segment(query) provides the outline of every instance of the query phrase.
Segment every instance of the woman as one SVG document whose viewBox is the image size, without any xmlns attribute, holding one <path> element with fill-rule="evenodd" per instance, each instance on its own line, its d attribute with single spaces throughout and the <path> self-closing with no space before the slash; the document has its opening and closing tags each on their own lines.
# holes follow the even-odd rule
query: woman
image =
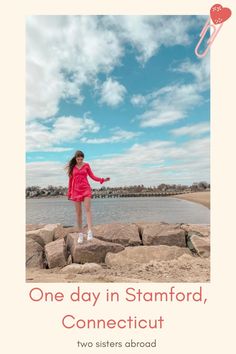
<svg viewBox="0 0 236 354">
<path fill-rule="evenodd" d="M 77 222 L 79 229 L 79 235 L 78 242 L 81 243 L 83 242 L 82 224 L 82 202 L 84 202 L 86 213 L 87 222 L 88 228 L 87 240 L 93 240 L 92 225 L 91 206 L 91 202 L 92 192 L 91 187 L 87 179 L 87 175 L 101 184 L 111 179 L 109 177 L 105 178 L 100 178 L 95 176 L 92 171 L 90 167 L 89 163 L 83 162 L 84 157 L 84 153 L 80 150 L 76 151 L 74 156 L 69 162 L 66 167 L 69 178 L 69 182 L 68 193 L 67 192 L 68 199 L 74 201 L 76 210 Z"/>
</svg>

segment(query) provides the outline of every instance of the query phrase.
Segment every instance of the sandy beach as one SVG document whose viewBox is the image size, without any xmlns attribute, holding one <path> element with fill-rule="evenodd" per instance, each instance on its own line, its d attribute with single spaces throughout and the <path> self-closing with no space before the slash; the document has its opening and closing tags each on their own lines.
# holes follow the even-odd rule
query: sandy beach
<svg viewBox="0 0 236 354">
<path fill-rule="evenodd" d="M 160 262 L 151 261 L 147 264 L 139 264 L 131 266 L 117 267 L 108 268 L 103 263 L 103 268 L 101 271 L 82 274 L 63 274 L 60 268 L 48 269 L 26 269 L 26 282 L 31 283 L 31 282 L 40 283 L 69 283 L 80 282 L 78 283 L 89 282 L 101 283 L 105 282 L 110 283 L 119 282 L 128 283 L 133 282 L 137 283 L 142 282 L 156 282 L 160 283 L 165 282 L 210 282 L 210 267 L 209 258 L 192 257 L 184 255 L 176 260 Z"/>
<path fill-rule="evenodd" d="M 181 199 L 197 203 L 201 204 L 210 209 L 210 191 L 205 191 L 207 192 L 196 192 L 192 193 L 184 194 L 173 196 L 175 198 Z"/>
</svg>

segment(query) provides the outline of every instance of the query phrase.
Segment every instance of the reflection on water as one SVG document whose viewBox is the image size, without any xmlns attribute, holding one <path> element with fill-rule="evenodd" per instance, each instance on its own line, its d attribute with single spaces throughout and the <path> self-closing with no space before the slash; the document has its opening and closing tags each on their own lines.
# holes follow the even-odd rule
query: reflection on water
<svg viewBox="0 0 236 354">
<path fill-rule="evenodd" d="M 122 198 L 92 199 L 91 203 L 92 207 L 93 224 L 117 222 L 133 222 L 142 220 L 145 221 L 162 221 L 170 223 L 185 223 L 210 224 L 210 213 L 209 209 L 199 204 L 169 197 L 136 197 L 134 198 Z M 30 199 L 26 199 L 26 223 L 60 223 L 64 225 L 75 225 L 76 223 L 74 202 L 69 201 L 64 197 L 59 198 L 52 198 Z M 83 225 L 86 224 L 85 210 L 83 204 Z"/>
</svg>

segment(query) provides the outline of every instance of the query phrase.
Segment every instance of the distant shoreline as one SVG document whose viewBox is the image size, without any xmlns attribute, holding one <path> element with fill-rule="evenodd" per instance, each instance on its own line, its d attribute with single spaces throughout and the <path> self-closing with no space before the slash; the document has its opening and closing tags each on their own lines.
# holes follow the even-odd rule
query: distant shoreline
<svg viewBox="0 0 236 354">
<path fill-rule="evenodd" d="M 188 201 L 194 202 L 202 205 L 210 209 L 210 192 L 208 191 L 204 192 L 205 191 L 201 192 L 197 192 L 185 194 L 183 194 L 172 196 L 173 198 L 182 199 Z"/>
<path fill-rule="evenodd" d="M 147 198 L 154 197 L 156 198 L 161 197 L 183 199 L 183 200 L 195 202 L 203 205 L 210 209 L 210 191 L 202 191 L 200 192 L 196 192 L 184 193 L 176 194 L 156 195 L 139 195 L 135 196 L 131 194 L 129 197 L 129 195 L 117 197 L 115 198 L 121 198 L 121 199 L 130 197 L 133 198 L 139 197 L 137 198 L 149 197 Z M 66 195 L 57 195 L 53 196 L 47 195 L 49 196 L 42 196 L 26 197 L 26 200 L 33 199 L 50 199 L 59 198 L 68 199 Z M 107 196 L 98 198 L 94 197 L 93 199 L 104 199 L 108 197 L 105 197 Z"/>
<path fill-rule="evenodd" d="M 175 198 L 200 204 L 210 209 L 210 191 L 202 191 L 200 192 L 185 193 L 181 194 L 167 195 L 165 197 Z M 60 198 L 67 199 L 67 196 L 59 195 L 55 196 L 43 196 L 31 197 L 27 197 L 26 200 L 39 199 L 52 199 L 56 198 L 56 199 Z M 141 197 L 146 197 L 150 198 L 151 196 L 150 197 L 146 196 L 138 196 Z M 122 197 L 122 199 L 125 198 L 130 197 L 128 196 L 126 197 Z M 162 196 L 155 196 L 157 198 Z M 134 198 L 136 197 L 131 197 Z M 98 198 L 93 198 L 96 199 Z"/>
</svg>

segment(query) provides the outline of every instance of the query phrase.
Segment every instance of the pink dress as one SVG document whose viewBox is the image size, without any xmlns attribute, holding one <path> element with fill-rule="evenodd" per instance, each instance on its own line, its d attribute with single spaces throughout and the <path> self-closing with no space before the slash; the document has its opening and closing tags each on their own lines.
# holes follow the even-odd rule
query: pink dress
<svg viewBox="0 0 236 354">
<path fill-rule="evenodd" d="M 71 176 L 69 178 L 69 182 L 68 191 L 67 195 L 69 200 L 76 201 L 83 201 L 85 197 L 92 197 L 92 190 L 87 178 L 88 175 L 90 177 L 101 184 L 106 180 L 104 178 L 100 178 L 95 176 L 92 171 L 90 167 L 89 163 L 85 163 L 79 168 L 76 166 L 74 166 Z"/>
</svg>

